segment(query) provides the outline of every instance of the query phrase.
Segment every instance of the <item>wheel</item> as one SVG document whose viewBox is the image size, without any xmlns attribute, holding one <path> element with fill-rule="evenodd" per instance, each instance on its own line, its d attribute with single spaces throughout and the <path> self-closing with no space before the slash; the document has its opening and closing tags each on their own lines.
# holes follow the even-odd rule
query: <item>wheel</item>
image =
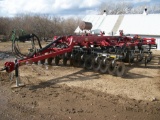
<svg viewBox="0 0 160 120">
<path fill-rule="evenodd" d="M 44 60 L 40 60 L 40 64 L 44 64 L 45 62 L 45 58 Z"/>
<path fill-rule="evenodd" d="M 141 62 L 143 59 L 144 55 L 145 54 L 141 53 L 137 55 L 137 62 Z"/>
<path fill-rule="evenodd" d="M 108 71 L 109 63 L 109 61 L 105 58 L 101 60 L 100 65 L 100 72 L 104 74 L 105 73 Z"/>
<path fill-rule="evenodd" d="M 73 66 L 73 58 L 71 58 L 69 59 L 70 63 L 70 66 Z"/>
<path fill-rule="evenodd" d="M 73 56 L 72 61 L 72 63 L 74 67 L 79 67 L 80 55 L 81 54 L 77 53 Z"/>
<path fill-rule="evenodd" d="M 98 57 L 97 57 L 93 59 L 92 62 L 92 66 L 94 71 L 99 71 L 100 67 L 100 65 L 101 59 Z"/>
<path fill-rule="evenodd" d="M 85 69 L 90 70 L 92 69 L 92 56 L 89 56 L 85 59 L 84 64 Z"/>
<path fill-rule="evenodd" d="M 116 64 L 116 73 L 115 71 L 116 75 L 116 76 L 120 77 L 124 75 L 125 71 L 125 66 L 123 62 L 118 62 L 120 63 Z"/>
<path fill-rule="evenodd" d="M 80 66 L 84 68 L 85 66 L 85 59 L 86 59 L 88 55 L 85 54 L 81 54 L 80 59 Z"/>
<path fill-rule="evenodd" d="M 112 75 L 115 75 L 116 68 L 115 65 L 115 61 L 110 61 L 108 65 L 108 73 Z"/>
<path fill-rule="evenodd" d="M 133 63 L 134 61 L 134 53 L 133 52 L 129 52 L 129 50 L 126 54 L 126 56 L 123 61 L 126 62 L 128 62 Z"/>
<path fill-rule="evenodd" d="M 68 60 L 65 56 L 63 59 L 63 65 L 66 66 L 67 64 L 67 60 Z"/>
<path fill-rule="evenodd" d="M 38 65 L 38 62 L 33 62 L 33 64 Z"/>
<path fill-rule="evenodd" d="M 52 65 L 52 62 L 53 58 L 48 58 L 47 61 L 48 65 Z"/>
<path fill-rule="evenodd" d="M 152 59 L 152 53 L 149 53 L 148 57 L 147 58 L 147 63 L 151 61 Z"/>
<path fill-rule="evenodd" d="M 60 56 L 56 56 L 55 59 L 55 64 L 58 65 L 59 65 L 60 58 L 58 57 Z"/>
</svg>

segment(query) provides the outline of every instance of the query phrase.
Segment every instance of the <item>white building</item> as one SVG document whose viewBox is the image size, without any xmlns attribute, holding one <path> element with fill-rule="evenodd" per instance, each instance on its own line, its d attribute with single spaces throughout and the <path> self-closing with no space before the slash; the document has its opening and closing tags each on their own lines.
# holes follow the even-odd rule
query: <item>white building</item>
<svg viewBox="0 0 160 120">
<path fill-rule="evenodd" d="M 160 14 L 147 14 L 147 13 L 145 10 L 143 14 L 133 14 L 115 15 L 106 15 L 105 13 L 102 15 L 88 15 L 84 17 L 83 21 L 87 22 L 91 22 L 93 27 L 92 27 L 91 31 L 95 33 L 100 33 L 100 31 L 104 31 L 106 36 L 109 35 L 119 35 L 119 30 L 123 30 L 124 34 L 130 34 L 130 36 L 138 35 L 144 37 L 151 37 L 155 38 L 158 46 L 157 47 L 158 50 L 160 50 Z M 76 28 L 75 33 L 79 33 L 82 32 L 78 26 L 77 29 Z"/>
</svg>

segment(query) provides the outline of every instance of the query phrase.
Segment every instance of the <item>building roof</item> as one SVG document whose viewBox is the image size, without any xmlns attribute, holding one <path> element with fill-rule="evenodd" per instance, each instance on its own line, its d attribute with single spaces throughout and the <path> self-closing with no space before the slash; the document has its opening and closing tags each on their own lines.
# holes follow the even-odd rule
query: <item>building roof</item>
<svg viewBox="0 0 160 120">
<path fill-rule="evenodd" d="M 83 21 L 87 22 L 91 22 L 93 27 L 92 27 L 91 31 L 95 31 L 97 32 L 104 31 L 105 33 L 105 35 L 117 35 L 119 34 L 119 30 L 123 30 L 125 34 L 134 34 L 143 35 L 156 36 L 160 36 L 160 14 L 147 14 L 149 15 L 141 14 L 126 14 L 124 15 L 88 15 L 84 17 Z M 75 33 L 83 32 L 78 27 L 75 31 Z"/>
</svg>

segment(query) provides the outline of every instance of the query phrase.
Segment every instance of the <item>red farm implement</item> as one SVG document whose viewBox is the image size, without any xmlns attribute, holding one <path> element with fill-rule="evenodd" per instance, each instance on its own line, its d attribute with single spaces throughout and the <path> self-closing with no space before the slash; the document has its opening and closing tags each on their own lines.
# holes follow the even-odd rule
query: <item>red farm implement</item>
<svg viewBox="0 0 160 120">
<path fill-rule="evenodd" d="M 12 50 L 17 59 L 13 62 L 6 62 L 2 70 L 7 70 L 5 71 L 9 73 L 15 70 L 16 77 L 18 77 L 18 68 L 23 65 L 36 63 L 42 64 L 46 63 L 51 65 L 54 59 L 55 64 L 59 66 L 61 60 L 63 61 L 63 65 L 67 65 L 67 61 L 71 61 L 69 63 L 75 67 L 82 67 L 89 70 L 93 69 L 94 71 L 98 71 L 101 73 L 107 73 L 118 76 L 123 76 L 125 72 L 125 64 L 123 63 L 128 63 L 139 62 L 143 60 L 146 66 L 148 62 L 150 62 L 152 58 L 152 54 L 151 50 L 157 47 L 156 43 L 154 38 L 141 38 L 137 35 L 133 37 L 124 36 L 121 30 L 119 36 L 103 36 L 103 34 L 97 35 L 92 34 L 74 35 L 58 37 L 54 37 L 54 40 L 46 46 L 42 47 L 41 42 L 38 37 L 34 34 L 23 35 L 15 38 L 12 45 Z M 22 54 L 17 46 L 16 42 L 31 42 L 32 46 L 29 50 L 27 55 Z M 34 43 L 38 43 L 37 45 Z"/>
</svg>

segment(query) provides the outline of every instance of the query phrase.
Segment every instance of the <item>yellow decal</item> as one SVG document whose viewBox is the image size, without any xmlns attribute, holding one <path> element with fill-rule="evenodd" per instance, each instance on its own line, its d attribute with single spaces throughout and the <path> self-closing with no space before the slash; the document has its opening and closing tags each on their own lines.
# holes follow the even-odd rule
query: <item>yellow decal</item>
<svg viewBox="0 0 160 120">
<path fill-rule="evenodd" d="M 114 55 L 110 55 L 110 58 L 116 58 L 116 56 Z"/>
</svg>

